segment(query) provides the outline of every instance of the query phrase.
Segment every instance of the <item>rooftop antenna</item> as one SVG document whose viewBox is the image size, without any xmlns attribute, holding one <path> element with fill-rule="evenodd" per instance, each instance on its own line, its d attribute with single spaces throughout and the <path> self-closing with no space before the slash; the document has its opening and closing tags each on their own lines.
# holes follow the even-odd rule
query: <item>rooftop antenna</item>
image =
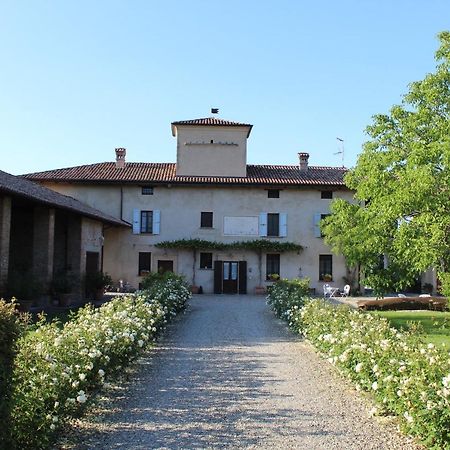
<svg viewBox="0 0 450 450">
<path fill-rule="evenodd" d="M 340 143 L 340 150 L 337 152 L 333 154 L 335 155 L 341 154 L 342 167 L 344 167 L 344 139 L 338 137 L 336 138 Z"/>
<path fill-rule="evenodd" d="M 211 113 L 214 114 L 219 114 L 219 108 L 211 108 Z"/>
</svg>

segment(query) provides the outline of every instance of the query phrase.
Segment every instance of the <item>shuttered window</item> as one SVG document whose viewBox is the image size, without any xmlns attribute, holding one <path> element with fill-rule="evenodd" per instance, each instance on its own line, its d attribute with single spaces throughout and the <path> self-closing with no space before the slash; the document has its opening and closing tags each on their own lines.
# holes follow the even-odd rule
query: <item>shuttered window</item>
<svg viewBox="0 0 450 450">
<path fill-rule="evenodd" d="M 267 216 L 267 236 L 271 236 L 274 237 L 279 236 L 279 228 L 280 230 L 279 223 L 279 214 L 277 213 L 269 213 Z"/>
<path fill-rule="evenodd" d="M 133 210 L 132 224 L 133 234 L 160 234 L 160 222 L 161 214 L 159 210 L 155 210 L 151 211 L 146 210 L 142 211 L 138 209 Z"/>
<path fill-rule="evenodd" d="M 141 211 L 141 224 L 140 229 L 141 233 L 152 233 L 153 231 L 153 211 Z"/>
</svg>

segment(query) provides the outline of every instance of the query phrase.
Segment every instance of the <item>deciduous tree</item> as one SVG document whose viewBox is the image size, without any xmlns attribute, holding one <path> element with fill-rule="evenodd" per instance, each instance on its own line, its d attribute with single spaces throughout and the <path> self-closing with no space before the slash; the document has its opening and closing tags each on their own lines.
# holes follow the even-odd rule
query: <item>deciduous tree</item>
<svg viewBox="0 0 450 450">
<path fill-rule="evenodd" d="M 362 264 L 368 282 L 381 293 L 391 289 L 401 289 L 411 282 L 417 275 L 430 267 L 436 268 L 442 281 L 444 292 L 450 295 L 450 31 L 439 33 L 440 46 L 436 54 L 436 71 L 427 75 L 423 80 L 411 83 L 402 103 L 393 107 L 388 114 L 376 115 L 367 130 L 370 140 L 366 143 L 354 169 L 350 170 L 345 179 L 346 185 L 355 192 L 356 204 L 352 205 L 341 200 L 335 201 L 332 207 L 333 215 L 324 220 L 324 232 L 327 242 L 337 251 L 342 252 L 350 264 Z M 380 255 L 385 255 L 388 261 L 387 268 L 379 263 Z"/>
</svg>

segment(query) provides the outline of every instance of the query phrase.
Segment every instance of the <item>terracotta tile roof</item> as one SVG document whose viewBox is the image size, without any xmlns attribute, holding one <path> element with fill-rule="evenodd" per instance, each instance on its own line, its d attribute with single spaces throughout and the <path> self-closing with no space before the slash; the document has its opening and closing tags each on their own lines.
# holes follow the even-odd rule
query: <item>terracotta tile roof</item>
<svg viewBox="0 0 450 450">
<path fill-rule="evenodd" d="M 183 184 L 212 184 L 235 185 L 312 186 L 335 186 L 344 187 L 343 176 L 348 171 L 344 168 L 309 166 L 307 170 L 301 171 L 297 165 L 247 165 L 247 177 L 199 176 L 176 176 L 176 163 L 137 163 L 127 162 L 124 168 L 118 169 L 113 161 L 95 164 L 33 173 L 24 175 L 25 178 L 35 181 L 45 181 L 91 183 L 143 183 L 156 184 L 160 183 Z"/>
<path fill-rule="evenodd" d="M 178 121 L 172 122 L 172 125 L 195 125 L 216 126 L 241 126 L 252 127 L 252 125 L 250 124 L 231 121 L 226 120 L 214 117 L 210 117 L 208 118 L 203 118 L 190 120 Z"/>
<path fill-rule="evenodd" d="M 176 135 L 175 130 L 176 126 L 179 125 L 207 126 L 215 126 L 246 127 L 250 127 L 248 132 L 247 137 L 249 136 L 252 129 L 253 125 L 249 124 L 226 120 L 220 118 L 212 117 L 208 118 L 202 118 L 189 120 L 179 121 L 172 122 L 171 127 L 172 125 L 172 133 L 174 137 Z"/>
<path fill-rule="evenodd" d="M 41 185 L 20 177 L 16 176 L 0 171 L 0 194 L 4 193 L 8 195 L 23 197 L 35 202 L 77 213 L 81 215 L 114 225 L 129 226 L 129 224 L 121 220 L 117 219 L 87 205 L 73 198 L 56 192 Z"/>
</svg>

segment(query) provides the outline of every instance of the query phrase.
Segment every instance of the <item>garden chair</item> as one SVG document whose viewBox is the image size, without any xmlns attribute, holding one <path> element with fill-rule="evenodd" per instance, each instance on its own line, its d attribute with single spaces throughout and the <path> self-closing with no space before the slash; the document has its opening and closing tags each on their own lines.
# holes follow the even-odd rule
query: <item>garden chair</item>
<svg viewBox="0 0 450 450">
<path fill-rule="evenodd" d="M 348 297 L 350 292 L 350 284 L 349 286 L 348 284 L 344 286 L 343 291 L 340 292 L 341 297 Z"/>
<path fill-rule="evenodd" d="M 329 297 L 330 293 L 330 285 L 328 284 L 324 284 L 323 287 L 323 294 L 324 298 L 325 298 Z"/>
</svg>

